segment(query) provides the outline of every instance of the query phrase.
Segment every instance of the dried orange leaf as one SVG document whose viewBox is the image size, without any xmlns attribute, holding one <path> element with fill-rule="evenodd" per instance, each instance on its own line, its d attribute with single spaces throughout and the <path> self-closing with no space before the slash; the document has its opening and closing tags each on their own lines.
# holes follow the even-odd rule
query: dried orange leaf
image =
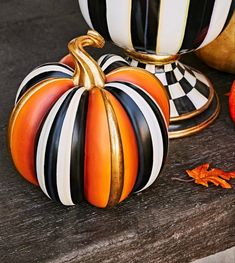
<svg viewBox="0 0 235 263">
<path fill-rule="evenodd" d="M 212 183 L 216 186 L 220 186 L 227 189 L 232 188 L 232 187 L 227 181 L 233 178 L 235 178 L 235 171 L 231 172 L 226 172 L 220 169 L 214 168 L 209 170 L 209 166 L 211 166 L 207 163 L 205 163 L 191 170 L 186 170 L 186 172 L 189 176 L 195 180 L 195 183 L 208 187 L 208 182 Z"/>
</svg>

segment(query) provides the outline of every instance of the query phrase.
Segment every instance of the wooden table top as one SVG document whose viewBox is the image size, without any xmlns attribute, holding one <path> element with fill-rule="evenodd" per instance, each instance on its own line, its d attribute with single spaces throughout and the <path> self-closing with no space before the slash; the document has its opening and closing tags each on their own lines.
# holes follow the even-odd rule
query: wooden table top
<svg viewBox="0 0 235 263">
<path fill-rule="evenodd" d="M 229 91 L 234 76 L 211 69 L 198 60 L 194 55 L 185 55 L 183 60 L 205 73 L 212 80 L 221 100 L 221 114 L 215 123 L 201 133 L 187 138 L 170 141 L 170 150 L 166 166 L 154 185 L 143 193 L 134 195 L 112 210 L 101 210 L 84 203 L 80 205 L 66 208 L 49 200 L 39 189 L 24 181 L 14 169 L 7 147 L 7 126 L 9 115 L 13 107 L 14 98 L 20 82 L 32 68 L 45 62 L 56 61 L 67 52 L 67 42 L 74 37 L 86 33 L 87 28 L 78 8 L 77 1 L 69 0 L 21 0 L 0 0 L 0 72 L 1 76 L 0 93 L 0 198 L 0 262 L 108 262 L 187 262 L 235 246 L 235 189 L 226 190 L 214 187 L 205 188 L 192 183 L 173 181 L 172 177 L 185 177 L 185 170 L 206 162 L 225 170 L 235 170 L 235 127 L 230 119 L 228 111 L 228 98 L 223 95 Z M 97 59 L 102 53 L 113 52 L 120 54 L 121 50 L 108 43 L 104 50 L 91 51 Z"/>
</svg>

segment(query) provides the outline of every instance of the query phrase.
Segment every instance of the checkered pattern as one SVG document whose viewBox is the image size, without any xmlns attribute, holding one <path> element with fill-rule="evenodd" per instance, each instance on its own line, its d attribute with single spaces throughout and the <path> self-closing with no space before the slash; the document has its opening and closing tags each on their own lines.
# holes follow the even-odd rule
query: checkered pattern
<svg viewBox="0 0 235 263">
<path fill-rule="evenodd" d="M 191 113 L 201 108 L 207 104 L 210 96 L 210 84 L 206 77 L 199 72 L 177 61 L 173 63 L 164 65 L 159 67 L 154 65 L 146 64 L 141 63 L 135 60 L 129 58 L 125 61 L 122 57 L 112 54 L 108 54 L 103 56 L 99 59 L 99 63 L 102 68 L 106 74 L 115 69 L 121 67 L 126 66 L 128 61 L 129 65 L 137 67 L 143 68 L 152 73 L 160 80 L 165 87 L 168 93 L 170 101 L 170 111 L 171 118 L 177 117 L 182 115 Z"/>
<path fill-rule="evenodd" d="M 202 107 L 207 103 L 210 96 L 209 81 L 200 73 L 192 69 L 177 61 L 171 64 L 167 64 L 163 66 L 158 67 L 154 65 L 146 65 L 134 60 L 129 60 L 130 65 L 139 67 L 144 68 L 154 74 L 162 83 L 165 87 L 168 93 L 170 100 L 171 118 L 196 111 Z"/>
</svg>

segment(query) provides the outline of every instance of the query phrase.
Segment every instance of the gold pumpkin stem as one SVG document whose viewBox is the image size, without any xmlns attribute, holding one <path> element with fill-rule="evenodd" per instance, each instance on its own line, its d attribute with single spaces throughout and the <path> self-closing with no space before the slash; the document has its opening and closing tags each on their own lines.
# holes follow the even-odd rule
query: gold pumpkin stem
<svg viewBox="0 0 235 263">
<path fill-rule="evenodd" d="M 74 59 L 75 65 L 75 72 L 73 78 L 74 84 L 80 87 L 82 86 L 88 89 L 95 87 L 103 88 L 105 84 L 105 75 L 102 70 L 98 64 L 84 49 L 84 47 L 90 46 L 98 48 L 102 48 L 104 46 L 105 42 L 104 38 L 97 32 L 93 30 L 89 30 L 87 34 L 74 39 L 68 44 L 68 48 L 70 53 Z"/>
</svg>

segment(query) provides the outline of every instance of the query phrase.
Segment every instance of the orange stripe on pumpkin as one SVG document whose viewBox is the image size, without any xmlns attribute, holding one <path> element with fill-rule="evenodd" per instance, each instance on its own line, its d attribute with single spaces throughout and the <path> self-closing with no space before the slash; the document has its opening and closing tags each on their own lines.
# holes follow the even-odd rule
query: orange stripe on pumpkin
<svg viewBox="0 0 235 263">
<path fill-rule="evenodd" d="M 9 145 L 15 167 L 24 178 L 33 184 L 38 185 L 38 183 L 35 172 L 35 144 L 40 126 L 44 118 L 50 109 L 63 93 L 70 89 L 74 86 L 72 80 L 68 79 L 51 79 L 42 82 L 36 85 L 26 92 L 15 107 L 10 119 L 9 128 Z"/>
<path fill-rule="evenodd" d="M 104 103 L 101 92 L 99 88 L 94 88 L 90 90 L 88 107 L 86 127 L 85 158 L 84 185 L 84 192 L 85 196 L 89 203 L 102 208 L 106 207 L 109 199 L 110 190 L 111 182 L 111 155 L 110 138 L 108 122 Z"/>
</svg>

